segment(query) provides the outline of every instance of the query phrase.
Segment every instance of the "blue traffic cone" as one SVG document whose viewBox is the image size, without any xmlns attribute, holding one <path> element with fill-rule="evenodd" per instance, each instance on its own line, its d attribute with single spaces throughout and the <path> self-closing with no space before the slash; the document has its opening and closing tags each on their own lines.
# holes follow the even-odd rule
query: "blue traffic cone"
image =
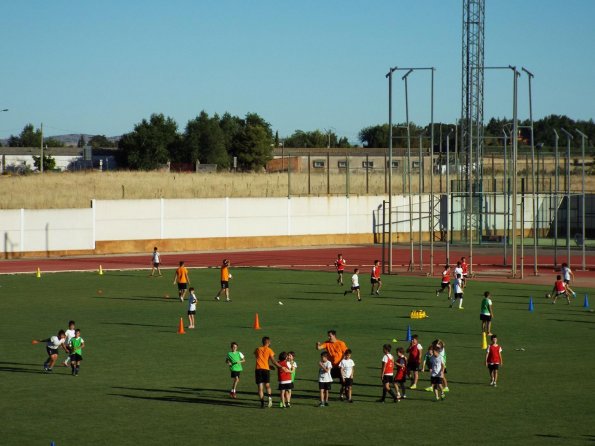
<svg viewBox="0 0 595 446">
<path fill-rule="evenodd" d="M 583 306 L 586 310 L 587 309 L 590 307 L 589 304 L 588 298 L 588 294 L 585 294 L 584 297 L 584 301 Z"/>
<path fill-rule="evenodd" d="M 411 333 L 411 329 L 409 325 L 408 326 L 406 337 L 407 342 L 408 341 L 411 341 L 412 337 Z"/>
<path fill-rule="evenodd" d="M 530 295 L 529 308 L 528 306 L 528 311 L 533 312 L 534 310 L 534 305 L 532 297 Z"/>
<path fill-rule="evenodd" d="M 53 441 L 51 441 L 50 446 L 55 446 L 55 442 Z"/>
</svg>

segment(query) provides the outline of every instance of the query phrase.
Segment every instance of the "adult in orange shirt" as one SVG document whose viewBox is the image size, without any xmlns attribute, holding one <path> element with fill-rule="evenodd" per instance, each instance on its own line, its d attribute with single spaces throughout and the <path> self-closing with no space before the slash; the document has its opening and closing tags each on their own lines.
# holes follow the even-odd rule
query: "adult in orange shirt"
<svg viewBox="0 0 595 446">
<path fill-rule="evenodd" d="M 177 283 L 178 289 L 178 294 L 181 301 L 183 301 L 188 288 L 190 282 L 187 269 L 184 265 L 184 261 L 179 261 L 179 267 L 175 270 L 174 285 Z"/>
<path fill-rule="evenodd" d="M 327 333 L 328 339 L 325 343 L 317 342 L 316 345 L 317 350 L 326 350 L 328 353 L 329 359 L 332 365 L 331 376 L 333 379 L 338 378 L 342 383 L 342 376 L 339 364 L 343 358 L 345 352 L 348 348 L 344 341 L 337 339 L 335 330 L 329 330 Z M 340 397 L 342 400 L 344 393 L 343 384 L 340 391 Z"/>
<path fill-rule="evenodd" d="M 275 360 L 275 354 L 270 347 L 270 338 L 266 336 L 262 338 L 262 346 L 257 348 L 254 353 L 256 360 L 255 379 L 258 389 L 258 394 L 260 398 L 261 408 L 265 408 L 264 389 L 266 387 L 268 398 L 268 408 L 272 407 L 272 393 L 270 385 L 270 367 L 272 363 L 275 366 L 280 367 L 279 363 Z"/>
<path fill-rule="evenodd" d="M 230 263 L 228 259 L 224 259 L 220 271 L 220 281 L 221 287 L 219 291 L 215 297 L 215 300 L 220 301 L 220 296 L 223 292 L 225 294 L 227 302 L 231 302 L 229 295 L 229 280 L 232 279 L 232 275 L 230 274 L 229 269 Z"/>
</svg>

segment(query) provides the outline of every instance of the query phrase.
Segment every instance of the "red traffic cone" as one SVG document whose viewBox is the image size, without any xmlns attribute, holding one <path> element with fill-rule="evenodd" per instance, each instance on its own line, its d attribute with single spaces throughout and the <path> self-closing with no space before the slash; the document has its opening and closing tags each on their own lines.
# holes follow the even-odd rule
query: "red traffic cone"
<svg viewBox="0 0 595 446">
<path fill-rule="evenodd" d="M 180 320 L 177 332 L 179 334 L 185 334 L 184 326 L 183 322 L 183 318 L 181 317 L 180 316 Z"/>
</svg>

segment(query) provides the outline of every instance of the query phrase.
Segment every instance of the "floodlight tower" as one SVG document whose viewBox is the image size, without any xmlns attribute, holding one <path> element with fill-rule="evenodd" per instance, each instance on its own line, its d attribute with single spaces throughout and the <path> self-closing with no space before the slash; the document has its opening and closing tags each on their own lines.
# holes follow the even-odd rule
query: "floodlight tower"
<svg viewBox="0 0 595 446">
<path fill-rule="evenodd" d="M 481 215 L 481 200 L 477 201 L 474 207 L 473 198 L 474 179 L 479 187 L 478 191 L 481 195 L 481 188 L 483 145 L 483 116 L 484 94 L 484 34 L 485 0 L 463 0 L 462 60 L 462 92 L 459 152 L 463 159 L 461 160 L 466 170 L 465 192 L 467 193 L 467 204 L 465 208 L 465 215 L 463 233 L 467 235 L 471 247 L 474 224 L 478 219 L 473 214 Z"/>
</svg>

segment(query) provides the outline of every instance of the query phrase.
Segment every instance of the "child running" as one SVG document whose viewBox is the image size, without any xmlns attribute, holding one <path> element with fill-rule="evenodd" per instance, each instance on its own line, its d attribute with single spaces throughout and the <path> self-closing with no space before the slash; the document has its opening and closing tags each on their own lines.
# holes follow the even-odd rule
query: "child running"
<svg viewBox="0 0 595 446">
<path fill-rule="evenodd" d="M 352 396 L 352 389 L 353 383 L 355 362 L 351 358 L 352 352 L 349 348 L 344 352 L 344 356 L 339 365 L 341 371 L 343 392 L 341 392 L 340 399 L 343 400 L 343 393 L 347 399 L 348 403 L 353 403 Z"/>
<path fill-rule="evenodd" d="M 68 366 L 70 362 L 70 342 L 75 336 L 75 322 L 71 320 L 68 324 L 68 328 L 65 332 L 66 336 L 64 345 L 65 345 L 68 352 L 66 358 L 63 362 L 63 366 Z"/>
<path fill-rule="evenodd" d="M 293 386 L 291 370 L 287 360 L 288 355 L 286 352 L 282 352 L 279 354 L 277 367 L 278 375 L 278 380 L 280 395 L 280 408 L 287 408 L 291 407 L 291 390 Z"/>
<path fill-rule="evenodd" d="M 382 283 L 380 275 L 381 274 L 380 261 L 375 259 L 371 272 L 371 295 L 379 295 L 380 290 L 382 286 Z"/>
<path fill-rule="evenodd" d="M 464 310 L 463 305 L 462 307 L 463 301 L 463 293 L 464 293 L 462 280 L 461 275 L 462 274 L 457 274 L 454 283 L 454 290 L 455 292 L 454 297 L 451 301 L 450 306 L 451 309 L 455 303 L 458 298 L 459 300 L 459 304 L 458 309 L 460 310 Z"/>
<path fill-rule="evenodd" d="M 332 380 L 331 371 L 332 365 L 328 358 L 328 354 L 325 350 L 320 356 L 321 358 L 319 364 L 319 378 L 320 402 L 319 407 L 324 407 L 329 405 L 328 401 L 329 397 L 329 392 L 331 388 Z"/>
<path fill-rule="evenodd" d="M 394 392 L 391 386 L 393 386 L 398 393 L 397 387 L 394 381 L 394 358 L 390 352 L 392 347 L 390 344 L 384 344 L 383 349 L 384 355 L 382 359 L 381 370 L 381 379 L 383 387 L 382 396 L 379 402 L 384 403 L 388 392 L 392 397 L 394 402 L 398 402 L 399 394 Z"/>
<path fill-rule="evenodd" d="M 570 304 L 570 295 L 567 289 L 567 285 L 562 279 L 562 275 L 557 275 L 557 279 L 553 287 L 552 291 L 552 295 L 553 299 L 552 303 L 555 304 L 559 296 L 565 296 L 568 304 Z"/>
<path fill-rule="evenodd" d="M 486 354 L 486 359 L 485 361 L 489 371 L 491 380 L 490 385 L 497 388 L 498 373 L 499 367 L 503 364 L 502 353 L 502 348 L 498 344 L 497 337 L 495 334 L 491 336 L 491 343 L 488 347 Z"/>
<path fill-rule="evenodd" d="M 361 301 L 359 278 L 358 273 L 359 275 L 359 269 L 355 267 L 351 280 L 351 291 L 346 291 L 344 292 L 344 296 L 348 294 L 349 293 L 356 293 L 358 302 L 359 301 Z"/>
<path fill-rule="evenodd" d="M 450 265 L 446 264 L 442 273 L 441 285 L 441 289 L 436 289 L 436 297 L 438 297 L 440 293 L 444 291 L 446 289 L 448 289 L 448 299 L 450 299 L 451 295 L 450 273 Z"/>
<path fill-rule="evenodd" d="M 345 258 L 344 260 L 342 254 L 338 254 L 337 260 L 334 262 L 337 272 L 338 276 L 337 279 L 337 283 L 342 286 L 343 286 L 343 275 L 346 263 L 346 262 Z"/>
<path fill-rule="evenodd" d="M 188 329 L 195 329 L 195 317 L 197 304 L 198 300 L 196 296 L 194 286 L 189 289 L 190 296 L 189 294 L 188 305 L 189 303 L 187 315 L 188 313 L 189 324 Z"/>
<path fill-rule="evenodd" d="M 561 270 L 563 277 L 564 282 L 566 286 L 566 290 L 574 296 L 572 297 L 576 297 L 576 293 L 574 292 L 570 286 L 571 278 L 574 280 L 574 274 L 572 270 L 570 268 L 567 263 L 562 263 Z"/>
<path fill-rule="evenodd" d="M 68 351 L 65 345 L 66 334 L 64 330 L 60 330 L 56 336 L 52 336 L 48 338 L 41 340 L 34 340 L 33 343 L 36 344 L 42 342 L 46 342 L 46 351 L 48 355 L 47 359 L 44 363 L 44 371 L 51 373 L 56 362 L 58 357 L 58 349 L 61 348 L 68 354 Z"/>
<path fill-rule="evenodd" d="M 235 342 L 231 342 L 231 351 L 227 353 L 226 362 L 230 369 L 231 376 L 232 382 L 232 387 L 230 393 L 230 397 L 236 399 L 237 397 L 237 387 L 239 383 L 240 379 L 240 375 L 243 370 L 242 364 L 245 362 L 245 358 L 242 352 L 238 351 L 238 344 Z"/>
<path fill-rule="evenodd" d="M 81 360 L 82 362 L 82 350 L 85 346 L 85 342 L 81 336 L 80 328 L 75 330 L 75 337 L 71 339 L 70 343 L 70 347 L 71 355 L 70 354 L 71 362 L 71 368 L 73 376 L 78 376 Z"/>
</svg>

